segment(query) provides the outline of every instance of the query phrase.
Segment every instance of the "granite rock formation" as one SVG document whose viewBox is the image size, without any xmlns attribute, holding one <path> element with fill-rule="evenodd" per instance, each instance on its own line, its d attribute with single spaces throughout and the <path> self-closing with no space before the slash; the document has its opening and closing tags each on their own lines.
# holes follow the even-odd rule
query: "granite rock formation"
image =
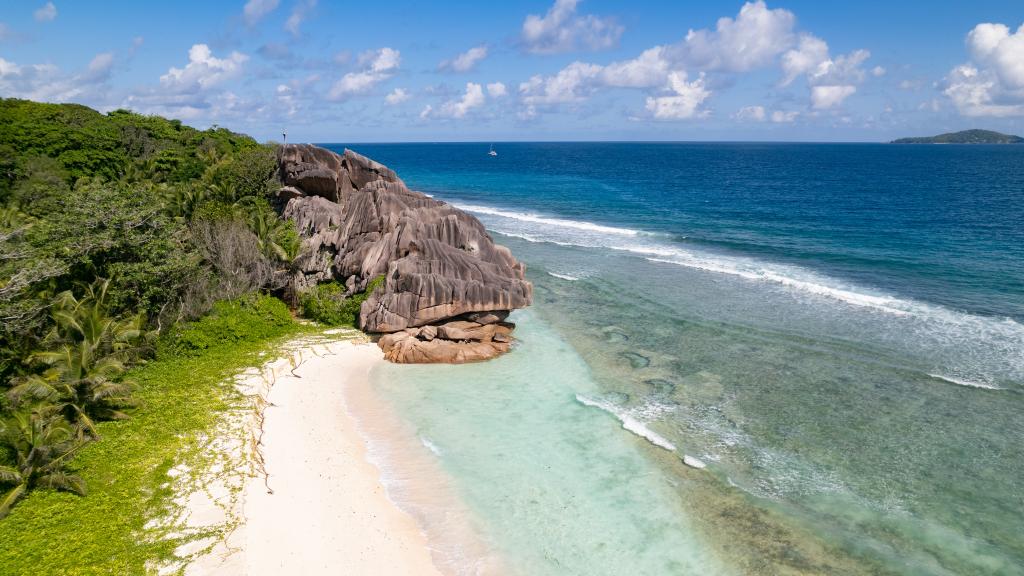
<svg viewBox="0 0 1024 576">
<path fill-rule="evenodd" d="M 533 286 L 525 280 L 524 269 L 507 248 L 495 244 L 477 218 L 421 193 L 409 190 L 391 169 L 347 149 L 342 155 L 311 145 L 282 145 L 278 150 L 279 178 L 282 184 L 275 199 L 283 217 L 294 219 L 304 243 L 288 283 L 293 296 L 327 280 L 343 281 L 349 295 L 364 291 L 371 280 L 383 275 L 385 280 L 361 306 L 358 325 L 366 332 L 380 334 L 379 343 L 388 359 L 397 362 L 470 362 L 492 358 L 509 350 L 513 325 L 505 321 L 510 311 L 530 305 Z"/>
</svg>

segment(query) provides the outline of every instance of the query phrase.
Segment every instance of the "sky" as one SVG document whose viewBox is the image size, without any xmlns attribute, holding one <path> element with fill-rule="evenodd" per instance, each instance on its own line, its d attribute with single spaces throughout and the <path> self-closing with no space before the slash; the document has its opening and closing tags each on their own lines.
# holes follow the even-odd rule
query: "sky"
<svg viewBox="0 0 1024 576">
<path fill-rule="evenodd" d="M 196 127 L 219 125 L 266 140 L 324 142 L 620 140 L 720 141 L 879 141 L 972 128 L 1024 134 L 1024 3 L 1020 0 L 970 0 L 823 2 L 819 0 L 675 1 L 545 0 L 516 2 L 273 0 L 178 0 L 174 2 L 4 1 L 0 7 L 0 96 L 85 104 L 105 112 L 121 108 L 176 118 Z"/>
</svg>

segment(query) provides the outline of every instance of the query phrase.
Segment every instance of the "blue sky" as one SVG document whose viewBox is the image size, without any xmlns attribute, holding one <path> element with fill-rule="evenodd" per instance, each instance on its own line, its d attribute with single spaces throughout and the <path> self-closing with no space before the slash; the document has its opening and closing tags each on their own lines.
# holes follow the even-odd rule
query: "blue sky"
<svg viewBox="0 0 1024 576">
<path fill-rule="evenodd" d="M 179 1 L 171 3 L 56 1 L 5 3 L 0 8 L 0 96 L 83 103 L 104 110 L 123 108 L 175 117 L 202 128 L 215 123 L 268 140 L 287 128 L 290 140 L 324 142 L 507 140 L 749 140 L 874 141 L 976 127 L 1024 133 L 1024 5 L 1019 0 L 822 2 L 802 0 L 629 2 L 556 0 L 524 2 L 339 2 L 328 0 Z"/>
</svg>

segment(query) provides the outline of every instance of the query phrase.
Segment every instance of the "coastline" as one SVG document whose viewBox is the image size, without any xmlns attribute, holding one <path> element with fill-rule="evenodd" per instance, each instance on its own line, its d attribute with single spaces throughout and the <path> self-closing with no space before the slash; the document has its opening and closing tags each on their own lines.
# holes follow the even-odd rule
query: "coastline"
<svg viewBox="0 0 1024 576">
<path fill-rule="evenodd" d="M 190 525 L 200 529 L 204 518 L 215 517 L 230 530 L 225 537 L 205 547 L 185 568 L 185 574 L 240 574 L 327 573 L 343 570 L 347 574 L 441 574 L 432 559 L 430 544 L 414 518 L 389 498 L 380 471 L 368 458 L 368 446 L 347 404 L 346 396 L 350 388 L 368 386 L 370 370 L 384 361 L 380 348 L 363 340 L 300 342 L 288 357 L 268 363 L 262 370 L 244 373 L 239 388 L 256 385 L 256 416 L 249 423 L 251 438 L 258 442 L 259 452 L 244 453 L 245 465 L 252 467 L 239 496 L 230 497 L 231 489 L 203 489 L 205 497 L 186 496 L 185 505 Z M 186 556 L 190 551 L 184 547 L 178 553 Z"/>
</svg>

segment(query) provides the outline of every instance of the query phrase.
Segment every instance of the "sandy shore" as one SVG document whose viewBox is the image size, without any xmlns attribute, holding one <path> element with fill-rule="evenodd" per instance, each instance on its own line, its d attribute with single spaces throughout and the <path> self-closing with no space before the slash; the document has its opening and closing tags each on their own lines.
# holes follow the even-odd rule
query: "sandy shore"
<svg viewBox="0 0 1024 576">
<path fill-rule="evenodd" d="M 188 565 L 187 574 L 271 575 L 290 574 L 403 575 L 438 575 L 426 537 L 413 518 L 388 499 L 378 469 L 367 460 L 367 448 L 346 405 L 346 388 L 366 385 L 371 368 L 384 360 L 378 346 L 364 343 L 336 342 L 299 349 L 294 358 L 278 366 L 266 399 L 260 446 L 266 477 L 260 471 L 246 482 L 236 508 L 241 508 L 240 523 L 223 542 Z"/>
</svg>

